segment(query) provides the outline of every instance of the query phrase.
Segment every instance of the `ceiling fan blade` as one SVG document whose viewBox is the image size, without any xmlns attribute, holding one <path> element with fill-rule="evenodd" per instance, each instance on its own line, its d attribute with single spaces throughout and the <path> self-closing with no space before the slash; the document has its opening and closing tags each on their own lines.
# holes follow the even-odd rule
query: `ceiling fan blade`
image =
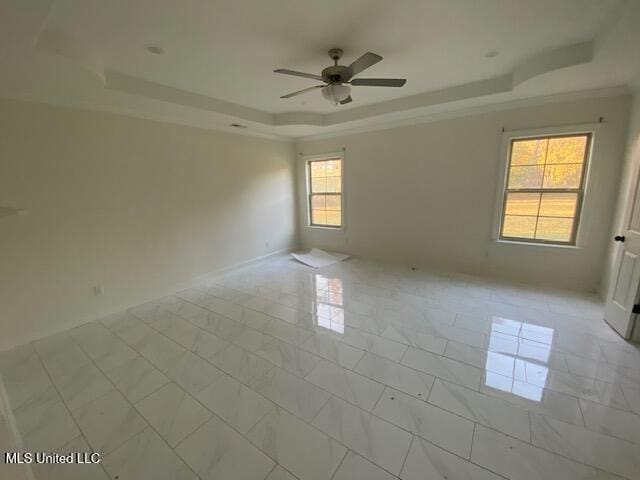
<svg viewBox="0 0 640 480">
<path fill-rule="evenodd" d="M 284 99 L 293 97 L 313 90 L 318 88 L 322 88 L 326 85 L 317 85 L 315 86 L 309 87 L 302 90 L 298 91 L 285 95 L 281 96 L 280 98 Z"/>
<path fill-rule="evenodd" d="M 319 75 L 310 74 L 286 69 L 277 69 L 273 72 L 283 74 L 296 76 L 300 77 L 309 78 L 321 81 L 323 81 L 323 78 Z"/>
<path fill-rule="evenodd" d="M 350 83 L 354 86 L 367 86 L 390 87 L 401 87 L 405 85 L 407 79 L 371 79 L 368 78 L 364 79 L 353 79 Z"/>
<path fill-rule="evenodd" d="M 351 102 L 352 102 L 352 97 L 350 96 L 345 99 L 341 101 L 340 102 L 341 105 L 347 104 Z"/>
<path fill-rule="evenodd" d="M 384 58 L 376 54 L 369 52 L 367 52 L 360 57 L 348 66 L 345 73 L 346 73 L 348 79 L 349 79 L 368 68 L 379 62 Z"/>
</svg>

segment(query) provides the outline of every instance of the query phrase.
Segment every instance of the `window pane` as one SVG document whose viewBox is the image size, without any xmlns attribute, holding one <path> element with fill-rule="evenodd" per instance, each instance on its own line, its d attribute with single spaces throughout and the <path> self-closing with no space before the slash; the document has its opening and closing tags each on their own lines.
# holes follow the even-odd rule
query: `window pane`
<svg viewBox="0 0 640 480">
<path fill-rule="evenodd" d="M 312 177 L 311 184 L 311 191 L 314 193 L 323 193 L 327 191 L 327 187 L 326 183 L 327 179 L 323 177 L 324 178 L 316 178 Z"/>
<path fill-rule="evenodd" d="M 333 160 L 331 161 L 327 161 L 326 164 L 326 175 L 329 176 L 340 176 L 341 173 L 340 168 L 341 161 L 337 160 Z"/>
<path fill-rule="evenodd" d="M 546 164 L 583 163 L 587 141 L 587 136 L 584 135 L 580 136 L 553 138 L 549 139 L 549 143 Z"/>
<path fill-rule="evenodd" d="M 571 242 L 575 225 L 586 160 L 586 153 L 590 138 L 590 134 L 576 134 L 569 136 L 514 140 L 511 145 L 507 186 L 504 208 L 504 215 L 501 234 L 503 238 L 537 239 L 546 241 L 566 243 Z M 517 190 L 530 190 L 525 192 Z"/>
<path fill-rule="evenodd" d="M 544 179 L 543 188 L 579 188 L 582 169 L 582 164 L 566 164 L 564 165 L 546 165 L 544 172 Z"/>
<path fill-rule="evenodd" d="M 315 177 L 322 177 L 326 176 L 326 162 L 320 161 L 315 161 L 317 162 L 312 162 L 310 163 L 311 169 L 311 174 L 312 178 Z"/>
<path fill-rule="evenodd" d="M 511 166 L 509 174 L 508 188 L 540 188 L 542 185 L 543 170 L 545 166 Z"/>
<path fill-rule="evenodd" d="M 327 177 L 326 182 L 327 180 L 327 184 L 326 191 L 329 192 L 340 192 L 341 190 L 341 178 L 339 177 Z"/>
<path fill-rule="evenodd" d="M 543 193 L 541 202 L 539 215 L 547 217 L 564 217 L 573 218 L 575 215 L 577 203 L 578 195 L 577 193 Z"/>
<path fill-rule="evenodd" d="M 326 203 L 326 209 L 329 210 L 340 210 L 341 208 L 341 196 L 339 195 L 325 195 Z"/>
<path fill-rule="evenodd" d="M 536 216 L 538 213 L 540 198 L 540 193 L 508 193 L 506 202 L 505 211 L 505 215 L 531 215 Z"/>
<path fill-rule="evenodd" d="M 308 171 L 309 175 L 310 192 L 311 224 L 315 225 L 338 226 L 342 226 L 341 200 L 342 178 L 342 161 L 339 159 L 329 159 L 309 162 L 309 167 Z"/>
<path fill-rule="evenodd" d="M 342 160 L 334 160 L 334 164 L 335 174 L 337 176 L 341 176 L 342 172 Z"/>
<path fill-rule="evenodd" d="M 312 195 L 311 201 L 312 209 L 325 209 L 326 207 L 326 200 L 324 195 Z"/>
<path fill-rule="evenodd" d="M 537 139 L 533 140 L 517 140 L 512 143 L 511 165 L 541 165 L 545 163 L 545 157 L 548 139 Z"/>
<path fill-rule="evenodd" d="M 312 209 L 311 222 L 313 224 L 320 225 L 324 225 L 326 224 L 327 216 L 326 210 L 322 209 Z"/>
<path fill-rule="evenodd" d="M 571 235 L 573 223 L 573 219 L 540 217 L 538 219 L 538 223 L 535 238 L 537 239 L 557 241 L 567 242 L 571 240 Z"/>
<path fill-rule="evenodd" d="M 340 226 L 341 224 L 341 212 L 339 211 L 329 211 L 329 209 L 326 213 L 326 223 L 327 225 L 336 226 Z"/>
<path fill-rule="evenodd" d="M 502 237 L 525 238 L 534 238 L 536 222 L 536 216 L 515 216 L 505 215 L 502 232 Z"/>
</svg>

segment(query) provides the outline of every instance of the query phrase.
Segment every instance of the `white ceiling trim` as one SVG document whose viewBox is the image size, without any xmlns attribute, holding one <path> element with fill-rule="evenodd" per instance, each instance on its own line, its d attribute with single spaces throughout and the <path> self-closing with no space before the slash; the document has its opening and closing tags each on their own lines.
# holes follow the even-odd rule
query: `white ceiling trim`
<svg viewBox="0 0 640 480">
<path fill-rule="evenodd" d="M 20 95 L 22 96 L 2 96 L 0 98 L 15 101 L 49 105 L 55 107 L 67 108 L 119 115 L 147 120 L 162 123 L 185 126 L 206 130 L 220 131 L 242 136 L 254 137 L 286 143 L 291 143 L 295 141 L 294 137 L 289 136 L 259 132 L 254 130 L 237 128 L 232 126 L 226 120 L 222 121 L 212 121 L 212 123 L 204 124 L 200 121 L 194 121 L 183 118 L 177 118 L 172 115 L 160 114 L 156 112 L 149 113 L 133 108 L 125 108 L 113 105 L 96 104 L 92 102 L 70 99 L 49 99 L 45 100 L 35 97 Z"/>
<path fill-rule="evenodd" d="M 294 141 L 299 142 L 327 139 L 374 131 L 381 131 L 406 126 L 434 122 L 466 116 L 525 107 L 554 103 L 567 102 L 590 98 L 614 97 L 634 93 L 631 88 L 625 85 L 620 86 L 583 91 L 564 93 L 539 97 L 532 97 L 469 107 L 455 108 L 444 111 L 425 113 L 419 115 L 392 120 L 386 120 L 373 124 L 344 129 L 338 131 L 309 135 L 295 138 Z"/>
<path fill-rule="evenodd" d="M 232 116 L 244 120 L 270 125 L 274 125 L 273 115 L 265 112 L 204 95 L 183 90 L 109 70 L 104 73 L 106 79 L 105 88 L 130 94 L 167 102 L 198 109 Z"/>
<path fill-rule="evenodd" d="M 109 70 L 104 71 L 105 88 L 126 93 L 184 106 L 228 115 L 243 120 L 271 126 L 307 125 L 318 126 L 330 126 L 395 113 L 512 91 L 519 85 L 535 77 L 557 70 L 590 62 L 593 58 L 594 42 L 589 41 L 544 52 L 522 62 L 513 72 L 509 74 L 438 90 L 328 114 L 318 114 L 307 112 L 293 112 L 273 114 L 226 101 L 176 88 Z M 84 56 L 77 54 L 73 48 L 69 48 L 67 53 L 64 48 L 51 48 L 45 44 L 40 47 L 47 51 L 67 56 L 74 60 L 85 60 Z"/>
<path fill-rule="evenodd" d="M 94 75 L 103 87 L 106 83 L 104 66 L 98 58 L 82 47 L 81 43 L 65 34 L 55 31 L 45 30 L 37 37 L 36 48 L 42 51 L 67 58 Z"/>
<path fill-rule="evenodd" d="M 520 64 L 514 71 L 512 75 L 512 86 L 515 87 L 534 77 L 556 70 L 576 65 L 587 63 L 592 61 L 594 53 L 594 40 L 577 44 L 559 48 L 535 56 Z"/>
</svg>

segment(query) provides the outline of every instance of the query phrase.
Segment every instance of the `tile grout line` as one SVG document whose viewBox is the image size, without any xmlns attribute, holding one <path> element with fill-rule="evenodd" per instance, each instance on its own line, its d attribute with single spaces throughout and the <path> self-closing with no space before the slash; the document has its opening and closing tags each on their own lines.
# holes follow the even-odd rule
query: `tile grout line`
<svg viewBox="0 0 640 480">
<path fill-rule="evenodd" d="M 378 404 L 383 396 L 388 387 L 386 385 L 382 384 L 383 386 L 383 390 L 382 388 L 381 392 L 371 410 L 372 414 L 373 413 L 378 405 Z"/>
<path fill-rule="evenodd" d="M 318 410 L 308 423 L 313 426 L 313 423 L 318 416 L 323 410 L 331 401 L 334 397 L 334 396 L 335 395 L 331 394 L 330 395 L 327 399 Z M 331 436 L 327 434 L 330 438 Z M 318 428 L 318 429 L 322 431 L 322 430 Z"/>
<path fill-rule="evenodd" d="M 380 421 L 387 423 L 411 435 L 415 435 L 414 433 L 383 418 L 376 415 L 371 412 L 365 410 L 341 398 L 336 396 L 332 393 L 325 390 L 320 387 L 317 387 L 329 394 L 329 398 L 325 402 L 322 407 L 318 410 L 311 421 L 308 421 L 291 412 L 286 408 L 276 403 L 277 408 L 280 408 L 304 423 L 310 427 L 335 441 L 339 444 L 343 446 L 347 449 L 352 449 L 347 445 L 340 440 L 330 435 L 323 430 L 315 426 L 312 422 L 324 408 L 329 402 L 333 397 L 335 397 L 351 406 L 360 410 L 365 414 L 374 417 Z M 441 446 L 435 445 L 451 454 L 458 456 L 457 454 L 448 450 Z M 372 460 L 372 463 L 386 471 L 383 466 L 376 464 Z M 254 443 L 247 438 L 252 444 Z M 425 441 L 429 440 L 424 439 Z"/>
<path fill-rule="evenodd" d="M 333 480 L 339 470 L 347 457 L 348 456 L 351 449 L 347 447 L 345 452 L 337 466 L 329 478 L 329 480 Z"/>
<path fill-rule="evenodd" d="M 210 294 L 205 292 L 204 294 L 207 295 L 217 298 L 230 303 L 233 303 L 243 308 L 248 308 L 259 313 L 269 316 L 278 320 L 279 321 L 284 321 L 289 324 L 292 325 L 297 326 L 297 324 L 291 324 L 291 323 L 274 316 L 262 311 L 253 309 L 251 307 L 247 307 L 240 303 L 237 303 L 232 300 L 229 300 L 225 298 L 221 297 L 216 297 Z M 442 356 L 446 358 L 450 358 L 451 360 L 458 361 L 457 359 L 451 359 L 451 358 L 444 355 L 444 351 L 442 354 L 437 354 L 437 353 L 426 350 L 427 352 Z M 368 332 L 364 332 L 375 336 L 378 338 L 385 340 L 389 340 L 384 337 Z M 176 294 L 172 295 L 175 296 L 188 303 L 193 303 L 188 300 L 185 300 L 180 297 Z M 440 337 L 438 338 L 442 338 L 447 341 L 447 343 L 452 340 L 445 337 Z M 466 364 L 465 362 L 459 362 L 472 367 L 477 368 L 475 365 Z M 203 308 L 209 310 L 208 308 L 197 304 L 193 304 L 201 308 Z M 223 314 L 221 314 L 212 310 L 209 311 L 211 311 L 216 314 L 223 316 L 226 316 Z M 465 344 L 472 348 L 480 348 L 471 345 Z M 307 331 L 311 331 L 314 336 L 315 334 L 312 329 L 308 329 Z M 407 349 L 403 355 L 403 359 L 406 352 L 410 346 L 408 344 Z M 279 302 L 264 298 L 267 300 L 271 301 L 275 303 Z M 238 322 L 235 320 L 229 318 L 229 320 L 236 321 L 237 323 L 241 323 L 243 322 Z M 341 343 L 345 343 L 338 339 L 334 339 L 341 342 Z M 261 297 L 257 296 L 254 298 L 263 298 L 265 297 Z M 456 318 L 461 314 L 457 313 Z M 485 348 L 481 348 L 482 350 L 487 351 Z M 286 308 L 293 308 L 295 311 L 295 308 L 286 306 L 288 307 Z M 418 347 L 417 346 L 418 349 L 423 350 L 422 348 Z M 532 340 L 530 341 L 537 343 L 539 343 Z M 295 345 L 293 345 L 298 347 L 299 349 L 299 346 Z M 565 352 L 563 351 L 559 351 L 563 353 Z M 326 359 L 332 361 L 334 360 L 328 359 Z M 566 373 L 561 370 L 560 369 L 561 372 Z M 359 329 L 356 327 L 357 330 L 361 330 Z M 272 335 L 266 334 L 267 335 L 271 336 Z M 222 287 L 225 288 L 229 288 L 227 287 Z M 250 295 L 252 294 L 248 294 L 246 295 Z M 182 317 L 180 318 L 184 318 L 186 317 Z M 454 319 L 454 323 L 455 325 L 455 321 Z M 518 338 L 516 337 L 514 336 L 514 338 Z M 312 353 L 314 352 L 310 352 L 308 353 Z M 591 377 L 587 377 L 585 378 L 589 378 Z M 246 327 L 246 324 L 242 324 L 245 325 Z M 402 344 L 401 342 L 398 343 Z M 245 292 L 240 292 L 243 293 Z M 303 327 L 298 327 L 301 328 Z M 504 334 L 507 335 L 509 334 Z M 545 344 L 540 344 L 543 345 Z"/>
<path fill-rule="evenodd" d="M 532 445 L 532 447 L 537 448 L 541 448 L 541 450 L 546 450 L 540 447 L 535 447 L 537 446 Z M 575 462 L 576 461 L 567 457 L 566 457 L 564 458 L 568 458 L 570 460 Z M 585 464 L 586 465 L 592 468 L 596 468 L 592 466 Z M 474 434 L 475 432 L 475 421 L 474 423 Z M 510 435 L 506 435 L 512 438 L 514 438 L 516 437 L 511 437 Z M 387 421 L 383 419 L 382 419 L 380 420 Z M 501 432 L 500 432 L 498 433 L 505 434 Z M 371 412 L 366 412 L 366 411 L 364 412 L 369 413 Z M 408 432 L 411 433 L 414 435 L 412 432 Z M 358 407 L 356 406 L 356 408 L 360 408 Z M 440 448 L 443 448 L 441 447 L 437 446 Z M 578 462 L 576 463 L 580 463 L 582 462 Z M 376 416 L 378 419 L 379 417 Z M 495 429 L 491 429 L 494 430 L 495 432 Z M 424 439 L 427 441 L 429 440 Z M 349 403 L 351 402 L 346 402 Z M 397 427 L 400 428 L 402 427 Z M 518 439 L 516 438 L 517 441 Z M 445 450 L 447 449 L 442 449 Z M 550 452 L 553 453 L 555 452 Z M 480 467 L 483 468 L 485 467 Z M 436 378 L 438 378 L 437 376 Z M 372 415 L 374 416 L 376 415 Z M 463 416 L 462 418 L 464 418 Z M 521 439 L 520 441 L 522 441 Z M 450 453 L 452 453 L 451 451 Z"/>
<path fill-rule="evenodd" d="M 341 442 L 332 437 L 322 430 L 313 425 L 309 422 L 290 411 L 286 408 L 274 402 L 268 398 L 258 392 L 254 390 L 248 385 L 245 384 L 227 372 L 211 364 L 213 366 L 219 370 L 233 378 L 241 384 L 248 388 L 253 392 L 259 395 L 268 400 L 276 406 L 276 408 L 280 408 L 297 419 L 301 421 L 313 429 L 330 438 L 338 443 L 348 449 L 348 447 Z M 244 434 L 238 430 L 232 425 L 227 423 L 224 419 L 204 405 L 196 398 L 192 396 L 194 399 L 210 412 L 233 430 L 239 434 L 262 453 L 272 460 L 277 464 L 277 460 L 272 457 L 257 446 Z M 174 448 L 169 447 L 174 451 L 181 444 L 190 436 L 194 434 L 197 431 L 201 429 L 204 425 L 210 421 L 209 419 L 207 422 L 205 422 L 179 442 Z M 329 398 L 327 400 L 314 416 L 314 419 L 330 399 L 334 395 L 329 392 L 321 388 L 314 385 L 314 387 L 318 388 L 324 391 L 329 394 Z M 270 371 L 274 368 L 279 368 L 287 373 L 290 373 L 285 370 L 272 364 L 273 368 Z M 270 413 L 274 409 L 272 409 L 260 419 L 260 421 Z M 178 343 L 166 336 L 164 336 L 173 342 Z M 244 348 L 237 345 L 235 346 L 244 350 Z M 178 456 L 182 461 L 182 457 L 175 452 Z M 250 429 L 252 429 L 260 422 L 258 422 Z M 209 361 L 203 358 L 206 362 L 210 363 Z M 159 332 L 156 330 L 157 334 L 162 332 Z M 304 379 L 296 376 L 296 378 Z M 182 389 L 178 384 L 177 386 Z M 188 391 L 186 393 L 190 395 Z M 146 359 L 146 357 L 142 356 Z"/>
<path fill-rule="evenodd" d="M 327 392 L 330 393 L 332 395 L 334 394 L 331 392 Z M 170 338 L 170 340 L 174 341 L 174 340 Z M 352 403 L 348 401 L 347 401 L 347 403 Z M 228 300 L 224 299 L 222 299 L 226 301 Z M 371 379 L 372 380 L 376 381 L 377 380 Z M 326 359 L 330 361 L 332 360 Z M 355 372 L 353 373 L 357 373 L 359 372 Z M 339 363 L 338 366 L 340 366 Z M 358 406 L 354 405 L 355 406 L 357 407 Z M 213 312 L 216 313 L 218 312 Z M 408 347 L 407 350 L 408 352 Z M 406 355 L 406 350 L 405 353 Z M 466 417 L 461 417 L 464 418 Z M 220 298 L 219 296 L 218 298 Z M 232 301 L 231 303 L 233 303 Z M 261 311 L 260 313 L 262 313 Z M 232 320 L 231 318 L 230 320 Z M 249 328 L 251 328 L 250 326 Z M 160 333 L 162 333 L 161 331 Z M 168 336 L 167 338 L 169 338 Z M 240 348 L 242 348 L 241 346 Z M 342 368 L 344 368 L 343 366 Z M 367 378 L 369 378 L 368 376 Z M 438 378 L 437 376 L 436 378 Z M 516 404 L 515 406 L 517 406 Z M 521 408 L 520 406 L 519 408 Z M 178 296 L 178 298 L 179 298 L 179 297 Z M 254 328 L 254 330 L 255 330 L 255 329 Z M 165 334 L 165 336 L 166 336 L 166 335 Z M 237 344 L 237 346 L 238 346 L 238 345 Z M 363 354 L 363 356 L 364 356 L 364 355 Z M 362 357 L 361 356 L 361 358 L 362 358 Z M 335 362 L 334 361 L 334 363 L 335 363 Z M 359 362 L 358 361 L 358 363 L 359 363 Z M 216 368 L 217 368 L 217 367 L 216 366 Z M 315 368 L 315 367 L 314 366 L 314 368 Z M 409 366 L 409 368 L 410 368 L 410 367 Z M 347 370 L 348 370 L 348 369 L 347 368 Z M 433 387 L 433 384 L 432 385 Z M 316 384 L 316 386 L 317 386 L 317 385 Z M 323 390 L 324 390 L 324 389 L 323 388 Z M 358 407 L 358 408 L 359 408 L 360 407 Z M 318 411 L 318 413 L 319 413 L 319 412 Z M 316 413 L 316 415 L 317 415 L 317 414 Z M 456 415 L 457 415 L 457 414 L 456 413 Z"/>
<path fill-rule="evenodd" d="M 258 355 L 254 352 L 247 350 L 243 346 L 239 345 L 234 342 L 230 342 L 233 344 L 237 347 L 254 355 L 256 355 L 263 360 L 266 361 L 276 367 L 299 378 L 308 382 L 305 377 L 301 377 L 290 371 L 272 363 L 271 361 L 263 357 Z M 169 340 L 176 344 L 182 346 L 180 347 L 185 348 L 175 341 L 175 340 L 163 333 L 163 331 L 157 330 L 151 325 L 148 325 L 158 333 L 162 335 Z M 379 382 L 375 379 L 369 377 L 358 372 L 353 371 L 354 374 L 361 375 L 365 378 L 366 378 L 379 384 L 384 385 L 386 385 Z M 213 364 L 207 359 L 197 354 L 199 353 L 194 352 L 195 354 L 210 364 L 215 368 L 221 370 L 220 368 Z M 310 382 L 308 383 L 310 383 L 317 388 L 321 389 L 327 393 L 332 396 L 334 395 L 333 393 L 321 387 Z M 405 365 L 402 365 L 398 364 L 401 366 L 415 371 L 426 375 L 425 373 L 414 369 Z M 336 363 L 331 361 L 332 360 L 324 359 L 325 360 L 329 361 L 334 364 L 341 368 L 345 368 L 345 370 L 349 370 Z M 351 404 L 357 408 L 361 408 L 359 406 L 352 404 L 349 400 L 345 400 L 347 403 Z M 392 362 L 393 363 L 397 363 L 382 357 L 378 357 Z M 249 385 L 245 385 L 248 387 L 253 391 L 256 392 Z M 144 319 L 139 319 L 142 321 L 146 323 Z M 318 412 L 319 414 L 320 409 L 316 414 L 317 417 Z M 318 358 L 323 359 L 323 356 Z M 377 355 L 371 353 L 371 354 L 377 356 Z M 428 375 L 432 377 L 433 377 L 433 375 Z M 343 400 L 341 397 L 337 397 Z M 215 336 L 217 335 L 210 333 Z M 370 353 L 371 352 L 364 352 L 366 353 Z M 308 375 L 312 372 L 308 372 L 310 373 L 306 375 Z M 365 411 L 366 412 L 367 411 L 363 409 L 363 411 Z M 296 416 L 297 417 L 298 416 L 294 414 L 294 416 Z M 231 375 L 233 378 L 236 378 Z M 239 382 L 239 379 L 235 379 L 238 380 Z M 250 328 L 252 327 L 247 327 Z M 432 384 L 433 386 L 433 381 Z M 405 393 L 407 392 L 402 392 Z M 327 403 L 326 401 L 325 404 Z M 380 419 L 383 420 L 385 419 Z"/>
<path fill-rule="evenodd" d="M 470 447 L 468 460 L 471 461 L 472 457 L 474 441 L 475 437 L 476 427 L 476 422 L 473 422 L 473 430 L 472 434 Z"/>
<path fill-rule="evenodd" d="M 237 323 L 242 326 L 247 330 L 252 330 L 268 337 L 278 342 L 282 342 L 292 348 L 299 350 L 319 359 L 324 359 L 340 365 L 333 361 L 301 348 L 300 347 L 286 342 L 267 333 L 264 333 L 250 326 L 227 317 L 224 317 L 231 321 Z M 247 349 L 235 341 L 236 339 L 229 341 L 220 337 L 214 333 L 203 328 L 182 317 L 181 318 L 209 335 L 212 335 L 224 342 L 235 345 L 237 347 L 247 351 L 276 366 L 271 360 L 257 353 Z M 145 323 L 159 334 L 188 351 L 189 351 L 216 367 L 207 359 L 201 356 L 198 352 L 191 350 L 177 342 L 174 338 L 170 337 L 162 330 L 157 329 L 152 325 L 147 323 L 144 319 L 140 318 L 141 321 Z M 304 376 L 301 376 L 283 367 L 279 367 L 293 374 L 304 379 Z M 218 315 L 225 316 L 209 309 L 213 313 Z"/>
<path fill-rule="evenodd" d="M 583 425 L 582 426 L 586 428 L 584 429 L 587 429 L 586 425 L 587 425 L 584 414 L 581 401 L 580 400 L 582 399 L 578 398 L 577 401 L 578 405 L 578 409 L 579 409 Z M 598 402 L 593 402 L 596 403 Z"/>
<path fill-rule="evenodd" d="M 78 424 L 74 416 L 73 415 L 69 406 L 62 396 L 50 373 L 46 367 L 39 352 L 36 347 L 32 343 L 33 350 L 38 358 L 41 366 L 45 372 L 51 384 L 55 390 L 61 403 L 63 404 L 75 426 L 88 447 L 95 453 L 85 434 Z M 100 467 L 108 479 L 110 477 L 108 473 L 102 463 L 102 455 L 99 451 L 101 459 Z M 72 338 L 71 340 L 75 342 Z"/>
<path fill-rule="evenodd" d="M 118 446 L 112 449 L 106 456 L 110 455 L 120 448 L 129 441 L 143 433 L 148 428 L 152 429 L 157 434 L 160 439 L 176 456 L 197 478 L 201 478 L 182 458 L 171 446 L 168 442 L 146 418 L 141 413 L 136 406 L 117 386 L 86 351 L 83 346 L 77 339 L 70 334 L 71 339 L 76 343 L 94 365 L 105 377 L 112 385 L 114 390 L 118 392 L 143 420 L 146 424 L 145 428 L 121 442 Z M 165 384 L 152 392 L 154 393 L 169 384 Z M 131 347 L 133 350 L 148 361 L 141 353 Z M 107 393 L 98 398 L 101 398 L 109 394 L 110 392 Z M 171 383 L 175 383 L 170 379 Z M 102 326 L 107 330 L 106 327 Z M 151 395 L 150 393 L 147 397 Z"/>
<path fill-rule="evenodd" d="M 405 465 L 410 453 L 416 438 L 416 434 L 413 434 L 407 450 L 404 456 L 404 458 L 400 468 L 398 472 L 397 476 L 399 479 L 404 469 Z"/>
<path fill-rule="evenodd" d="M 541 446 L 527 443 L 522 440 L 500 431 L 494 428 L 490 427 L 482 426 L 499 434 L 499 435 L 503 435 L 517 441 L 524 443 L 530 447 L 562 458 L 571 462 L 588 467 L 594 471 L 599 470 L 616 475 L 619 475 L 614 473 L 597 466 L 589 464 L 579 460 L 569 457 L 565 455 Z"/>
<path fill-rule="evenodd" d="M 264 478 L 263 480 L 265 480 L 275 471 L 279 464 L 275 462 L 273 467 L 267 474 Z"/>
</svg>

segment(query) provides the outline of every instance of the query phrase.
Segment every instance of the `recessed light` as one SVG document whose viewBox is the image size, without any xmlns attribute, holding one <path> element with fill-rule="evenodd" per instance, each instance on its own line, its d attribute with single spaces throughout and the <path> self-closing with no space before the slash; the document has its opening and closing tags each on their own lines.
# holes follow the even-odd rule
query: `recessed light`
<svg viewBox="0 0 640 480">
<path fill-rule="evenodd" d="M 228 126 L 236 128 L 244 129 L 249 128 L 245 125 L 244 125 L 237 123 L 233 123 Z"/>
<path fill-rule="evenodd" d="M 487 58 L 493 58 L 498 56 L 499 55 L 499 51 L 497 50 L 492 50 L 487 52 L 486 52 L 484 56 Z"/>
<path fill-rule="evenodd" d="M 162 49 L 159 45 L 153 44 L 147 44 L 145 47 L 148 52 L 155 55 L 160 55 L 164 54 L 164 49 Z"/>
</svg>

